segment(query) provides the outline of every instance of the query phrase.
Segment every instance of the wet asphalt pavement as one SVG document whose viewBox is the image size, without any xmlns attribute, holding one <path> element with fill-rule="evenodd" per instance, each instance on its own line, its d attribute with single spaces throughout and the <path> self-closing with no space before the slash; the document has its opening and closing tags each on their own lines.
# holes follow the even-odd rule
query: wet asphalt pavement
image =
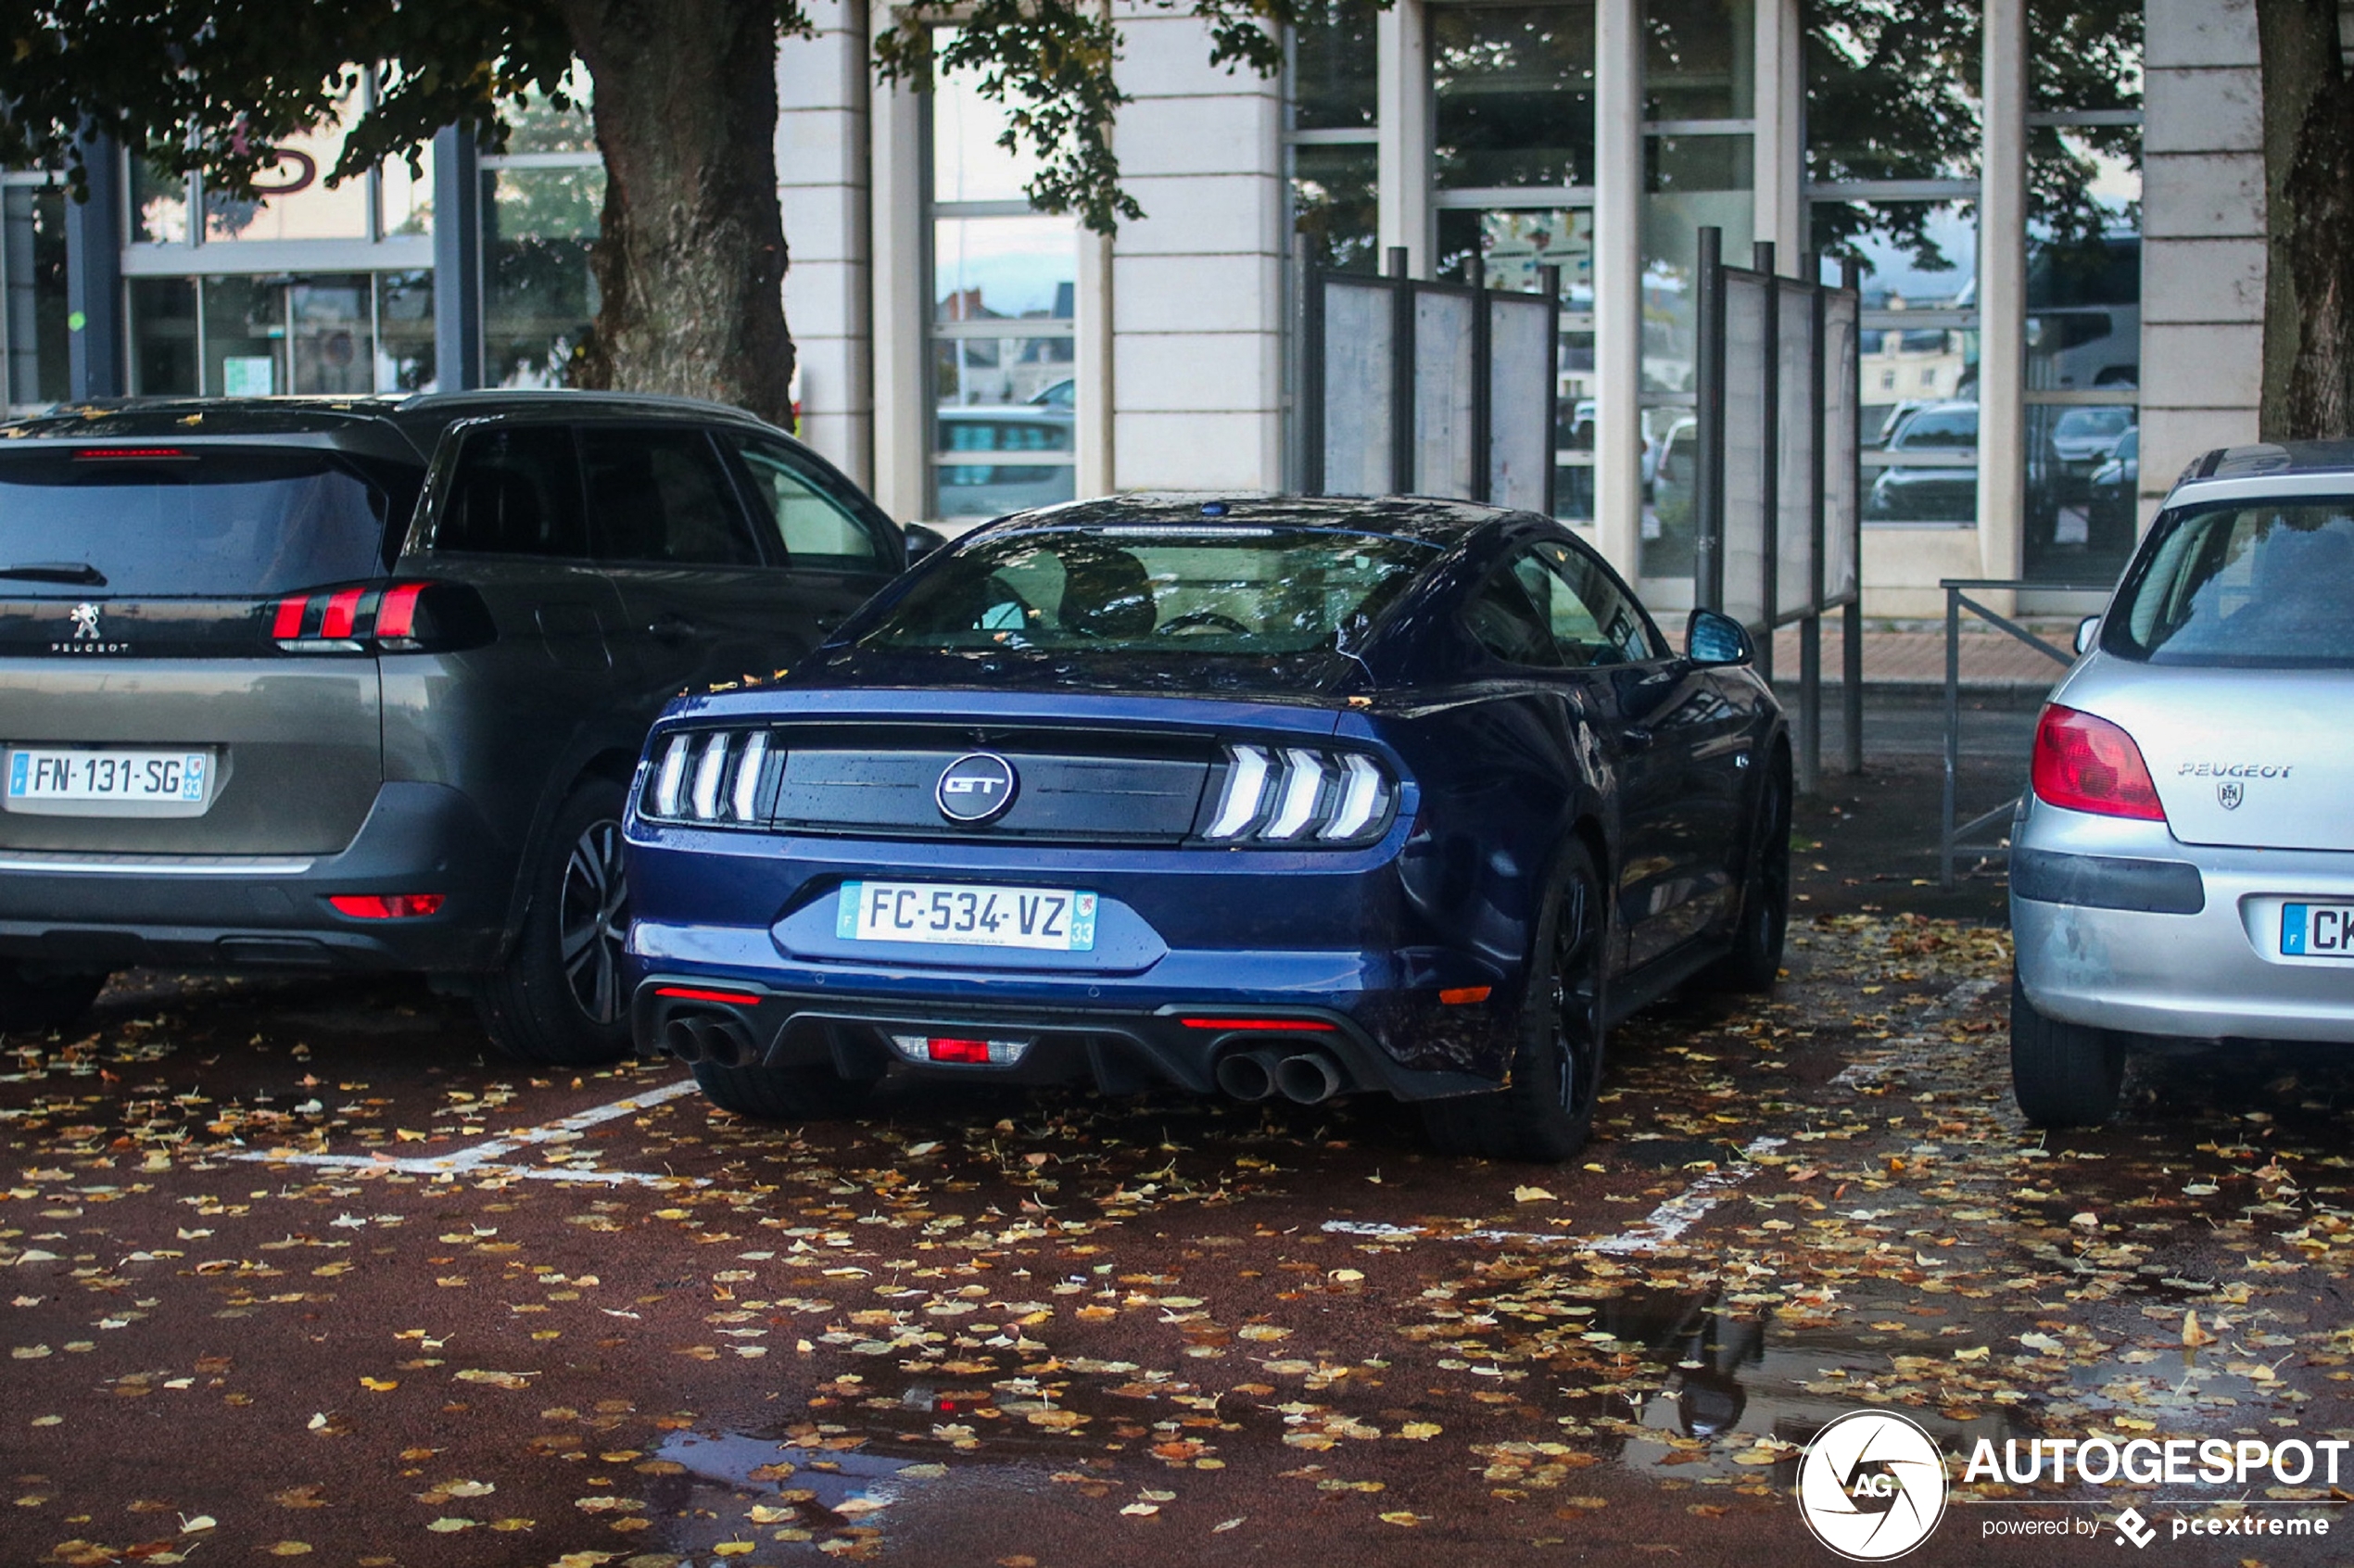
<svg viewBox="0 0 2354 1568">
<path fill-rule="evenodd" d="M 1771 1002 L 1671 1002 L 1616 1035 L 1599 1132 L 1582 1166 L 1539 1170 L 1432 1157 L 1407 1115 L 1381 1104 L 1275 1111 L 1056 1093 L 895 1092 L 865 1122 L 778 1128 L 712 1110 L 669 1065 L 535 1075 L 489 1057 L 466 1009 L 412 982 L 124 976 L 85 1030 L 6 1043 L 0 1072 L 0 1334 L 7 1347 L 0 1564 L 308 1560 L 342 1564 L 798 1564 L 832 1557 L 1015 1568 L 1239 1562 L 1829 1563 L 1791 1500 L 1800 1448 L 1828 1419 L 1864 1407 L 1903 1410 L 1959 1456 L 1980 1439 L 2350 1437 L 2353 1070 L 2322 1056 L 2140 1066 L 2124 1118 L 2098 1132 L 2042 1138 L 2010 1106 L 2004 1054 L 2007 957 L 1998 879 L 1934 889 L 1934 759 L 1896 759 L 1803 812 L 1789 980 Z M 2172 1520 L 2322 1520 L 2354 1533 L 2346 1486 L 1965 1485 L 1915 1562 L 2120 1562 L 2108 1521 L 2131 1503 L 2158 1527 L 2151 1556 L 2219 1564 L 2343 1562 L 2334 1538 L 2171 1536 Z M 2073 1537 L 1989 1536 L 1993 1520 L 2088 1520 Z M 1966 782 L 1998 796 L 2006 776 L 1986 762 Z"/>
</svg>

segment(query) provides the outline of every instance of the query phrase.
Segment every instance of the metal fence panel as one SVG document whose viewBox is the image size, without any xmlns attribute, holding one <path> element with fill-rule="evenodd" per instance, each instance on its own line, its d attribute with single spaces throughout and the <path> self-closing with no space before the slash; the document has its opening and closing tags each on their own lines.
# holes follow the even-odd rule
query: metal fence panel
<svg viewBox="0 0 2354 1568">
<path fill-rule="evenodd" d="M 1551 399 L 1545 394 L 1554 374 L 1555 337 L 1551 302 L 1539 296 L 1500 295 L 1487 295 L 1490 323 L 1488 499 L 1500 506 L 1538 511 L 1546 509 L 1546 475 L 1553 461 Z"/>
<path fill-rule="evenodd" d="M 1858 590 L 1859 525 L 1854 483 L 1858 457 L 1859 302 L 1854 293 L 1832 293 L 1826 297 L 1824 403 L 1825 478 L 1823 583 L 1826 606 L 1854 600 Z"/>
<path fill-rule="evenodd" d="M 1726 382 L 1722 548 L 1722 611 L 1754 630 L 1762 630 L 1769 621 L 1766 592 L 1768 511 L 1763 492 L 1768 393 L 1762 373 L 1766 354 L 1767 280 L 1754 273 L 1728 270 L 1725 275 L 1725 361 L 1730 372 Z"/>
<path fill-rule="evenodd" d="M 1778 410 L 1778 435 L 1775 619 L 1803 613 L 1814 606 L 1815 508 L 1814 318 L 1815 288 L 1807 284 L 1788 280 L 1778 283 L 1776 397 Z"/>
<path fill-rule="evenodd" d="M 1323 494 L 1374 497 L 1391 492 L 1393 390 L 1394 385 L 1392 290 L 1387 285 L 1328 275 L 1323 278 Z"/>
<path fill-rule="evenodd" d="M 1473 296 L 1417 287 L 1414 299 L 1413 462 L 1410 488 L 1415 493 L 1474 499 L 1477 494 L 1475 428 L 1475 314 Z"/>
</svg>

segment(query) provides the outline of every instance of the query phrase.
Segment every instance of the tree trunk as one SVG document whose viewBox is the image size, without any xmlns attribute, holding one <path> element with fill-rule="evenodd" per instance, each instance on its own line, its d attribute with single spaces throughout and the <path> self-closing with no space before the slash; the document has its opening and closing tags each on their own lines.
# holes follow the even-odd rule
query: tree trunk
<svg viewBox="0 0 2354 1568">
<path fill-rule="evenodd" d="M 2260 50 L 2268 249 L 2259 434 L 2267 440 L 2337 437 L 2354 434 L 2354 86 L 2341 62 L 2336 0 L 2255 0 Z"/>
<path fill-rule="evenodd" d="M 790 428 L 793 351 L 782 309 L 781 287 L 787 265 L 776 172 L 778 7 L 773 0 L 560 0 L 566 25 L 594 83 L 593 118 L 608 182 L 594 266 L 601 295 L 601 311 L 575 381 L 585 386 L 697 397 L 730 403 Z"/>
</svg>

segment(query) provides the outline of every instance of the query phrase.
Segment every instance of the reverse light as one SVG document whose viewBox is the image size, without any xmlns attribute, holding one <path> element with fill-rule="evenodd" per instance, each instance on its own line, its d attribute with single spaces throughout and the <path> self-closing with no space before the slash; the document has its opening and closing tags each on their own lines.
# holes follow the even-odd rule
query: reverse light
<svg viewBox="0 0 2354 1568">
<path fill-rule="evenodd" d="M 2057 703 L 2046 706 L 2039 721 L 2032 754 L 2031 785 L 2036 797 L 2055 806 L 2103 816 L 2164 822 L 2167 816 L 2145 761 L 2132 735 L 2114 723 Z"/>
<path fill-rule="evenodd" d="M 896 1051 L 906 1059 L 917 1063 L 1004 1067 L 1017 1065 L 1026 1054 L 1031 1042 L 1024 1040 L 994 1039 L 893 1033 L 888 1037 Z"/>
<path fill-rule="evenodd" d="M 328 903 L 339 913 L 351 917 L 373 919 L 399 919 L 425 917 L 437 914 L 446 902 L 446 895 L 439 893 L 414 893 L 411 894 L 368 894 L 329 895 Z"/>
</svg>

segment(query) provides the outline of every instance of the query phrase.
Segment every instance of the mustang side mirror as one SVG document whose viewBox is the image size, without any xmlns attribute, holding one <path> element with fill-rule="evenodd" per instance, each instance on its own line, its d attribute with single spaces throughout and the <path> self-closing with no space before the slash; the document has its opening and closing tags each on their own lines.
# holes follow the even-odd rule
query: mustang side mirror
<svg viewBox="0 0 2354 1568">
<path fill-rule="evenodd" d="M 2077 627 L 2074 639 L 2074 650 L 2080 656 L 2092 651 L 2097 639 L 2103 619 L 2099 614 L 2083 617 Z"/>
<path fill-rule="evenodd" d="M 1747 665 L 1753 661 L 1753 647 L 1746 631 L 1740 623 L 1717 612 L 1702 609 L 1692 610 L 1687 626 L 1686 645 L 1688 655 L 1695 664 L 1704 666 Z"/>
</svg>

